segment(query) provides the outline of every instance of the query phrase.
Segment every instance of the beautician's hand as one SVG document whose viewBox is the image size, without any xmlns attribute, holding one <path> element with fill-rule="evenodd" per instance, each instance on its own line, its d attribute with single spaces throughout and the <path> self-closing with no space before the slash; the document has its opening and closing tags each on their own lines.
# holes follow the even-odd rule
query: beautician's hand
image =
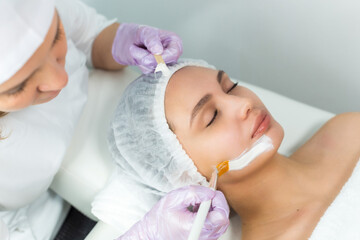
<svg viewBox="0 0 360 240">
<path fill-rule="evenodd" d="M 229 207 L 223 194 L 219 191 L 214 191 L 206 187 L 200 186 L 189 186 L 180 188 L 169 193 L 160 200 L 148 213 L 127 232 L 117 240 L 142 239 L 158 240 L 179 239 L 187 239 L 193 225 L 196 215 L 197 208 L 201 202 L 212 199 L 212 205 L 206 219 L 199 239 L 210 240 L 219 238 L 226 230 L 229 224 Z"/>
<path fill-rule="evenodd" d="M 153 27 L 131 23 L 121 23 L 117 31 L 112 48 L 112 54 L 115 61 L 123 65 L 137 65 L 143 73 L 148 73 L 153 72 L 157 65 L 155 58 L 153 56 L 154 54 L 161 55 L 166 63 L 175 63 L 182 53 L 182 40 L 174 33 L 158 29 Z"/>
</svg>

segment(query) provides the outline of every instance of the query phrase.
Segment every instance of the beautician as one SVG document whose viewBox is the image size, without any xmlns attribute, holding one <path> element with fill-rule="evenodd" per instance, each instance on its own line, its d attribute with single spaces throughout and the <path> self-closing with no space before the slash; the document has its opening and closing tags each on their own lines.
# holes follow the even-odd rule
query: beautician
<svg viewBox="0 0 360 240">
<path fill-rule="evenodd" d="M 153 54 L 161 54 L 166 63 L 176 62 L 182 52 L 181 39 L 173 33 L 147 26 L 132 24 L 120 24 L 112 20 L 108 20 L 81 2 L 73 0 L 60 0 L 55 3 L 53 0 L 1 0 L 0 5 L 0 178 L 0 238 L 13 240 L 52 239 L 58 228 L 57 224 L 63 217 L 66 205 L 62 199 L 48 189 L 54 176 L 59 168 L 87 98 L 88 67 L 110 70 L 118 70 L 127 65 L 136 65 L 145 73 L 153 72 L 156 64 Z M 211 198 L 220 205 L 227 206 L 222 194 L 201 187 L 191 187 L 173 192 L 163 198 L 163 202 L 169 201 L 174 205 L 180 205 L 186 200 L 190 202 L 203 201 Z M 145 235 L 163 239 L 161 231 L 150 234 L 151 224 L 166 224 L 175 234 L 188 232 L 191 224 L 173 225 L 166 219 L 158 217 L 156 222 L 139 222 L 136 227 Z M 192 214 L 188 208 L 170 210 L 164 206 L 160 208 L 156 206 L 145 216 L 154 219 L 165 211 L 176 216 Z M 215 232 L 219 229 L 227 229 L 227 215 L 222 222 L 213 223 L 208 218 L 207 233 Z M 134 232 L 127 235 L 134 236 Z"/>
</svg>

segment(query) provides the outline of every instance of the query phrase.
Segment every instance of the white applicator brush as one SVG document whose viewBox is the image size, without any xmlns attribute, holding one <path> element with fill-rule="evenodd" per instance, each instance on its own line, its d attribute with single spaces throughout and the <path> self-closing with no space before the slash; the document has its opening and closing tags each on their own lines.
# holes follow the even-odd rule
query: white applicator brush
<svg viewBox="0 0 360 240">
<path fill-rule="evenodd" d="M 258 156 L 263 153 L 272 149 L 273 149 L 272 141 L 268 136 L 264 135 L 258 139 L 248 151 L 246 150 L 236 158 L 230 161 L 226 161 L 222 162 L 215 167 L 218 171 L 218 177 L 221 177 L 220 176 L 228 171 L 235 170 L 240 170 L 245 167 Z"/>
<path fill-rule="evenodd" d="M 163 72 L 161 73 L 165 76 L 170 76 L 171 73 L 169 69 L 163 59 L 161 55 L 154 55 L 155 59 L 157 63 L 157 67 L 156 67 L 154 72 L 156 73 L 157 72 Z"/>
<path fill-rule="evenodd" d="M 211 177 L 209 187 L 215 190 L 217 182 L 217 178 L 229 171 L 236 170 L 240 170 L 247 166 L 248 164 L 261 154 L 272 149 L 273 149 L 272 140 L 268 136 L 264 135 L 258 139 L 252 146 L 249 151 L 247 149 L 236 158 L 230 161 L 224 161 L 217 165 Z M 193 226 L 189 235 L 188 240 L 197 240 L 199 237 L 211 205 L 211 200 L 207 200 L 209 201 L 202 202 L 199 207 L 196 218 L 195 218 Z"/>
</svg>

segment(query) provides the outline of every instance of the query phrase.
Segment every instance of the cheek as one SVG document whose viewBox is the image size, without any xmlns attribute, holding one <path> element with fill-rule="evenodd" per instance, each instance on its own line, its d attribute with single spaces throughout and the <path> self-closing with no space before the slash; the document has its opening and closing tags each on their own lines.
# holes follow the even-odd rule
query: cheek
<svg viewBox="0 0 360 240">
<path fill-rule="evenodd" d="M 190 157 L 194 162 L 199 172 L 209 180 L 210 176 L 213 171 L 215 166 L 224 161 L 233 159 L 239 155 L 243 152 L 247 145 L 245 138 L 240 134 L 242 133 L 235 128 L 225 124 L 221 126 L 217 126 L 212 129 L 209 129 L 207 134 L 204 134 L 203 136 L 191 139 L 191 143 L 189 142 L 184 147 Z"/>
<path fill-rule="evenodd" d="M 212 172 L 213 171 L 213 167 L 217 165 L 219 161 L 217 156 L 219 156 L 218 150 L 221 148 L 216 140 L 211 138 L 202 138 L 196 137 L 198 138 L 193 138 L 189 141 L 183 141 L 182 144 L 184 149 L 193 161 L 199 172 L 209 180 Z"/>
<path fill-rule="evenodd" d="M 30 90 L 26 89 L 18 95 L 3 97 L 5 98 L 0 105 L 1 110 L 5 112 L 12 112 L 20 110 L 32 105 L 35 100 L 35 94 L 33 94 Z"/>
<path fill-rule="evenodd" d="M 67 51 L 67 41 L 66 39 L 65 32 L 62 34 L 65 34 L 61 37 L 64 37 L 60 40 L 59 45 L 59 52 L 61 53 L 59 53 L 61 57 L 61 59 L 65 59 Z"/>
<path fill-rule="evenodd" d="M 250 142 L 246 136 L 244 129 L 242 129 L 240 125 L 235 122 L 236 123 L 230 124 L 230 123 L 227 125 L 223 127 L 223 131 L 221 133 L 221 140 L 219 140 L 219 141 L 223 147 L 222 155 L 224 156 L 222 161 L 230 160 L 235 158 L 237 157 L 249 146 Z"/>
</svg>

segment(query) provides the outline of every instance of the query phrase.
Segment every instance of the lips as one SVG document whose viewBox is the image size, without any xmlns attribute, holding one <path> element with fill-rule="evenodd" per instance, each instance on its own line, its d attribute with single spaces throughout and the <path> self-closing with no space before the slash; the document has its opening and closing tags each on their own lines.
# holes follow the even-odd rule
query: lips
<svg viewBox="0 0 360 240">
<path fill-rule="evenodd" d="M 262 113 L 256 118 L 253 129 L 252 134 L 252 138 L 263 135 L 264 132 L 269 128 L 270 120 L 270 116 L 264 112 L 260 112 Z"/>
</svg>

